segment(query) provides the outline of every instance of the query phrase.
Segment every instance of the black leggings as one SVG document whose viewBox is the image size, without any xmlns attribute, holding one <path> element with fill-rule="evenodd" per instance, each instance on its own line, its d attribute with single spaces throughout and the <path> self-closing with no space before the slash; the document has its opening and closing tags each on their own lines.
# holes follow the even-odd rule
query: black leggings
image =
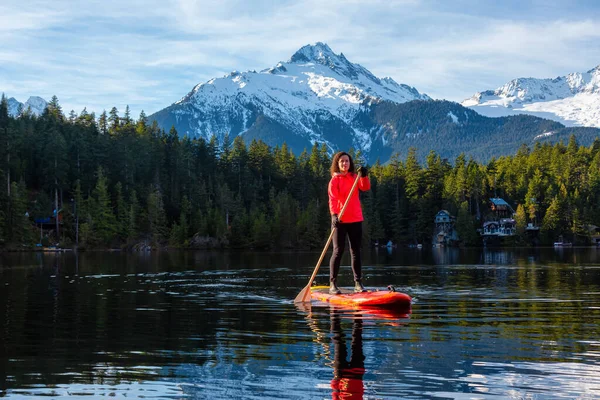
<svg viewBox="0 0 600 400">
<path fill-rule="evenodd" d="M 362 222 L 355 222 L 353 223 L 339 223 L 338 226 L 333 235 L 333 253 L 330 260 L 330 281 L 335 281 L 339 272 L 341 260 L 345 249 L 346 241 L 346 237 L 348 237 L 350 243 L 351 265 L 355 281 L 362 279 L 361 249 L 362 233 Z"/>
</svg>

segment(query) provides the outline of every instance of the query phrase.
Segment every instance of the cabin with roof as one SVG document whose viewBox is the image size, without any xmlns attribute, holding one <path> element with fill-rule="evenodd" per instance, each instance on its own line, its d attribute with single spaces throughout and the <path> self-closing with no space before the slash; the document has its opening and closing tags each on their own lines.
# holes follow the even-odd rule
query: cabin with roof
<svg viewBox="0 0 600 400">
<path fill-rule="evenodd" d="M 455 228 L 456 218 L 450 214 L 447 210 L 440 210 L 435 217 L 435 227 L 432 242 L 435 247 L 443 247 L 452 245 L 459 241 L 459 238 Z"/>
<path fill-rule="evenodd" d="M 515 211 L 503 198 L 490 198 L 489 201 L 490 211 L 486 217 L 481 229 L 480 232 L 483 238 L 484 245 L 499 244 L 503 241 L 503 238 L 511 237 L 516 235 L 516 223 L 514 217 Z"/>
<path fill-rule="evenodd" d="M 35 226 L 40 228 L 40 239 L 38 244 L 37 242 L 37 247 L 41 247 L 45 236 L 48 240 L 48 236 L 56 235 L 57 224 L 60 230 L 63 225 L 63 215 L 59 209 L 58 213 L 55 208 L 51 217 L 45 217 L 35 218 L 34 220 Z"/>
<path fill-rule="evenodd" d="M 502 198 L 490 198 L 490 209 L 494 212 L 497 217 L 512 217 L 515 213 L 514 209 Z"/>
<path fill-rule="evenodd" d="M 516 227 L 515 220 L 511 218 L 503 218 L 498 221 L 488 221 L 483 224 L 483 228 L 482 235 L 508 236 L 514 236 L 516 232 Z"/>
</svg>

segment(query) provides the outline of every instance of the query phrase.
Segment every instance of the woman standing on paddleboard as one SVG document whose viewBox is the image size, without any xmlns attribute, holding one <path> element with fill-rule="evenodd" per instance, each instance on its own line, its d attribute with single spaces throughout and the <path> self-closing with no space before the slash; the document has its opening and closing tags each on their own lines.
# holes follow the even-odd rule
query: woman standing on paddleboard
<svg viewBox="0 0 600 400">
<path fill-rule="evenodd" d="M 340 294 L 341 292 L 336 283 L 342 256 L 344 252 L 347 236 L 350 243 L 351 265 L 353 272 L 356 292 L 362 292 L 366 291 L 362 283 L 361 242 L 362 238 L 362 226 L 363 216 L 358 191 L 354 191 L 340 221 L 338 216 L 350 193 L 356 179 L 358 179 L 358 190 L 363 191 L 370 190 L 370 181 L 368 177 L 368 171 L 366 167 L 360 167 L 355 171 L 354 163 L 350 155 L 345 152 L 339 152 L 334 155 L 330 171 L 332 176 L 328 186 L 329 202 L 333 233 L 333 253 L 330 260 L 330 294 Z"/>
</svg>

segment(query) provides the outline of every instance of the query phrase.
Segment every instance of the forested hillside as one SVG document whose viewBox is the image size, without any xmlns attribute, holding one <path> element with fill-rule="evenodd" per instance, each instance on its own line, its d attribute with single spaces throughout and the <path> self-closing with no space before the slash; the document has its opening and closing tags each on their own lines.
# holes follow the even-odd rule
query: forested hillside
<svg viewBox="0 0 600 400">
<path fill-rule="evenodd" d="M 390 155 L 398 153 L 404 159 L 408 154 L 408 148 L 417 147 L 417 158 L 423 162 L 432 149 L 443 158 L 454 160 L 459 154 L 464 153 L 480 162 L 487 162 L 494 157 L 515 154 L 522 143 L 532 146 L 537 142 L 544 142 L 556 143 L 562 140 L 568 141 L 570 135 L 575 135 L 580 144 L 589 145 L 599 136 L 600 130 L 596 128 L 568 128 L 557 122 L 533 116 L 523 115 L 495 118 L 485 117 L 457 103 L 448 101 L 426 101 L 416 100 L 400 104 L 389 102 L 376 103 L 364 108 L 362 113 L 357 116 L 366 130 L 373 126 L 382 127 L 381 135 L 383 140 L 375 141 L 370 151 L 370 160 L 378 158 L 385 163 Z"/>
<path fill-rule="evenodd" d="M 224 141 L 180 138 L 176 130 L 164 131 L 155 124 L 149 125 L 143 111 L 136 121 L 127 110 L 121 116 L 116 108 L 97 117 L 86 112 L 65 114 L 54 97 L 41 117 L 23 114 L 16 118 L 9 117 L 5 97 L 0 105 L 0 238 L 3 248 L 29 248 L 40 242 L 71 246 L 77 241 L 80 248 L 124 247 L 144 243 L 154 246 L 195 247 L 211 246 L 265 248 L 321 248 L 329 231 L 326 190 L 331 159 L 324 146 L 316 145 L 295 156 L 285 144 L 273 148 L 256 139 L 247 145 L 238 137 Z M 572 136 L 566 144 L 536 143 L 533 149 L 523 145 L 516 154 L 495 159 L 483 164 L 461 155 L 450 162 L 434 151 L 420 164 L 415 147 L 408 149 L 405 157 L 393 156 L 388 164 L 370 166 L 372 190 L 362 196 L 365 218 L 365 242 L 390 239 L 400 243 L 431 243 L 434 216 L 442 208 L 457 216 L 457 228 L 465 245 L 479 245 L 477 230 L 484 219 L 490 197 L 503 197 L 517 212 L 518 242 L 528 221 L 541 225 L 542 243 L 552 243 L 560 234 L 584 245 L 590 240 L 589 225 L 600 225 L 600 142 L 597 138 L 590 146 L 580 146 Z M 58 230 L 46 228 L 42 234 L 33 221 L 52 216 L 55 209 L 59 216 Z M 355 154 L 360 165 L 364 155 Z"/>
</svg>

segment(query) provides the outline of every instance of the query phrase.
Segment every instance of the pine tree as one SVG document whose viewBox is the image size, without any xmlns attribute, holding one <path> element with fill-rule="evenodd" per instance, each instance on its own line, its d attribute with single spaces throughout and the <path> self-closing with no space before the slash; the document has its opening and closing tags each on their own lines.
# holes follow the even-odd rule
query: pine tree
<svg viewBox="0 0 600 400">
<path fill-rule="evenodd" d="M 57 96 L 53 95 L 51 99 L 46 108 L 44 111 L 44 114 L 47 113 L 54 117 L 57 120 L 62 122 L 65 118 L 58 100 Z"/>
<path fill-rule="evenodd" d="M 135 129 L 136 135 L 142 137 L 147 135 L 147 121 L 148 123 L 147 117 L 143 109 L 140 113 Z"/>
<path fill-rule="evenodd" d="M 12 182 L 11 197 L 10 201 L 11 205 L 10 210 L 10 233 L 11 241 L 18 245 L 31 245 L 33 242 L 33 234 L 32 229 L 33 227 L 29 219 L 29 216 L 27 208 L 27 191 L 23 182 L 18 183 Z"/>
<path fill-rule="evenodd" d="M 165 239 L 167 230 L 167 223 L 162 196 L 158 189 L 155 189 L 150 192 L 147 202 L 147 211 L 150 233 L 154 243 L 160 243 Z"/>
<path fill-rule="evenodd" d="M 469 211 L 469 206 L 467 201 L 463 201 L 460 205 L 455 226 L 456 226 L 457 233 L 461 241 L 467 246 L 472 246 L 478 243 L 478 239 L 477 233 L 474 227 L 473 219 Z"/>
<path fill-rule="evenodd" d="M 543 189 L 545 185 L 544 184 L 542 174 L 540 170 L 536 169 L 532 178 L 529 180 L 527 192 L 525 196 L 525 204 L 530 219 L 534 225 L 537 225 L 538 214 L 539 210 L 539 206 L 544 200 L 544 194 Z"/>
<path fill-rule="evenodd" d="M 112 108 L 109 113 L 108 122 L 108 132 L 109 134 L 114 136 L 118 134 L 118 132 L 120 125 L 120 118 L 118 114 L 118 111 L 116 107 L 112 107 Z"/>
<path fill-rule="evenodd" d="M 94 223 L 94 233 L 100 241 L 106 245 L 110 244 L 116 237 L 118 232 L 117 225 L 117 221 L 113 211 L 108 190 L 107 180 L 101 167 L 98 167 L 97 174 L 98 177 L 96 186 L 93 192 L 94 206 L 92 209 L 92 216 Z"/>
<path fill-rule="evenodd" d="M 248 152 L 245 144 L 241 136 L 236 136 L 233 142 L 232 149 L 230 156 L 232 172 L 233 173 L 232 178 L 237 180 L 237 192 L 238 196 L 242 196 L 246 191 L 245 189 L 248 185 L 248 170 L 247 166 L 248 160 Z"/>
<path fill-rule="evenodd" d="M 527 224 L 527 218 L 524 206 L 522 204 L 518 204 L 515 217 L 516 231 L 517 236 L 522 240 L 525 239 L 525 236 Z"/>
<path fill-rule="evenodd" d="M 392 221 L 391 231 L 394 242 L 408 242 L 411 238 L 410 225 L 412 216 L 409 209 L 409 203 L 407 198 L 397 193 L 393 208 L 391 212 L 391 223 Z"/>
<path fill-rule="evenodd" d="M 185 195 L 182 201 L 182 205 L 179 220 L 180 221 L 173 224 L 169 241 L 171 245 L 176 246 L 189 246 L 189 235 L 188 237 L 189 225 L 188 223 L 190 210 L 191 206 Z"/>
<path fill-rule="evenodd" d="M 408 155 L 405 164 L 406 195 L 411 201 L 415 201 L 420 195 L 422 178 L 421 175 L 421 169 L 418 162 L 416 155 L 416 148 L 411 147 L 408 152 Z"/>
<path fill-rule="evenodd" d="M 123 119 L 123 124 L 126 125 L 131 125 L 133 122 L 131 118 L 129 105 L 126 105 L 126 107 Z"/>
<path fill-rule="evenodd" d="M 229 168 L 228 164 L 230 160 L 231 146 L 232 145 L 230 137 L 228 132 L 226 132 L 223 137 L 223 140 L 221 144 L 221 148 L 219 154 L 219 158 L 225 165 L 222 166 L 225 167 Z"/>
<path fill-rule="evenodd" d="M 116 231 L 117 235 L 121 241 L 127 239 L 129 235 L 129 208 L 126 203 L 124 196 L 121 182 L 117 182 L 115 186 L 116 198 Z"/>
<path fill-rule="evenodd" d="M 109 130 L 108 127 L 108 117 L 106 111 L 104 110 L 100 116 L 98 121 L 98 125 L 99 131 L 102 135 L 108 135 Z"/>
<path fill-rule="evenodd" d="M 74 110 L 71 110 L 69 114 L 68 122 L 72 124 L 74 124 L 75 123 L 77 119 L 77 115 Z"/>
<path fill-rule="evenodd" d="M 586 221 L 582 214 L 578 209 L 574 209 L 572 215 L 572 221 L 570 229 L 573 239 L 576 244 L 589 245 L 590 241 L 590 233 L 588 229 L 588 221 Z"/>
<path fill-rule="evenodd" d="M 309 248 L 317 248 L 322 243 L 319 231 L 319 227 L 318 218 L 314 217 L 319 214 L 316 202 L 314 200 L 309 202 L 308 207 L 302 211 L 298 219 L 297 225 L 299 241 L 301 246 Z"/>
<path fill-rule="evenodd" d="M 231 246 L 239 248 L 244 247 L 248 247 L 250 243 L 251 237 L 251 227 L 252 223 L 245 209 L 242 209 L 240 213 L 233 220 L 231 226 L 230 236 L 230 240 Z"/>
<path fill-rule="evenodd" d="M 557 236 L 562 234 L 562 230 L 560 226 L 561 218 L 561 207 L 559 198 L 556 195 L 552 200 L 544 216 L 542 223 L 541 229 L 541 233 L 546 243 L 551 243 Z"/>
<path fill-rule="evenodd" d="M 266 218 L 265 214 L 257 210 L 253 213 L 252 224 L 252 244 L 253 248 L 258 249 L 268 249 L 271 245 L 271 232 L 270 225 Z"/>
<path fill-rule="evenodd" d="M 273 211 L 273 216 L 271 220 L 273 242 L 279 247 L 290 248 L 297 241 L 296 224 L 298 206 L 292 197 L 286 190 L 276 195 L 271 196 L 270 207 Z"/>
<path fill-rule="evenodd" d="M 138 200 L 136 191 L 132 190 L 129 197 L 129 209 L 127 215 L 127 240 L 133 240 L 138 236 L 139 232 L 140 207 Z"/>
</svg>

